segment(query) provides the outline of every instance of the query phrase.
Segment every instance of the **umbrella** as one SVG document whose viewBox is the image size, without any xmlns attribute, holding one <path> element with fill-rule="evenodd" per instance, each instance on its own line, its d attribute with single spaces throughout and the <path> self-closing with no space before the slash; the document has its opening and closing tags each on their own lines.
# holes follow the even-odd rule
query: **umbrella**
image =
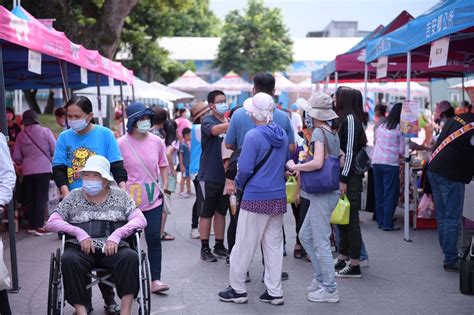
<svg viewBox="0 0 474 315">
<path fill-rule="evenodd" d="M 211 85 L 199 77 L 193 72 L 191 70 L 187 70 L 182 76 L 173 82 L 168 85 L 169 87 L 177 89 L 183 91 L 195 92 L 204 91 L 209 91 L 213 88 Z"/>
</svg>

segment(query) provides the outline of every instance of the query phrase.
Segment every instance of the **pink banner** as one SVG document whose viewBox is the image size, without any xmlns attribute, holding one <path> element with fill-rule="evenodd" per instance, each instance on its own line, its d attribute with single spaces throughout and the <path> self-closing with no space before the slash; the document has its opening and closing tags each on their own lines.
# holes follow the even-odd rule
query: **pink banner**
<svg viewBox="0 0 474 315">
<path fill-rule="evenodd" d="M 0 6 L 0 39 L 13 43 L 18 45 L 68 62 L 94 72 L 131 84 L 133 83 L 133 71 L 127 69 L 119 62 L 115 62 L 100 55 L 98 51 L 89 50 L 80 45 L 75 44 L 68 39 L 63 32 L 59 32 L 53 29 L 48 28 L 22 8 L 19 8 L 28 20 L 20 18 L 13 14 L 2 6 Z"/>
</svg>

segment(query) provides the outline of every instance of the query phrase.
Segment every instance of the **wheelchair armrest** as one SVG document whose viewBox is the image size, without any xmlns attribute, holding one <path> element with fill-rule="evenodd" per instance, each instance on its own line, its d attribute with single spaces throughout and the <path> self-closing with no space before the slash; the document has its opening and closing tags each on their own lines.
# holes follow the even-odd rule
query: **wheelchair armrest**
<svg viewBox="0 0 474 315">
<path fill-rule="evenodd" d="M 143 232 L 143 230 L 141 229 L 137 229 L 133 232 L 139 235 L 140 236 Z"/>
</svg>

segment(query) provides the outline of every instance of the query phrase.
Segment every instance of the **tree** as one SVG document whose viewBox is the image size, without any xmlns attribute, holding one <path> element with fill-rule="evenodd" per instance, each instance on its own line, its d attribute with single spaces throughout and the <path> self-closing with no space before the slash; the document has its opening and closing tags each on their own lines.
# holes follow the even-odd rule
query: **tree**
<svg viewBox="0 0 474 315">
<path fill-rule="evenodd" d="M 283 71 L 293 62 L 292 53 L 292 41 L 284 24 L 280 9 L 265 7 L 263 0 L 249 0 L 247 7 L 242 15 L 239 11 L 235 10 L 229 12 L 225 19 L 222 37 L 219 46 L 219 50 L 215 65 L 220 68 L 221 73 L 226 73 L 232 70 L 241 74 L 246 73 L 251 76 L 260 71 Z"/>
</svg>

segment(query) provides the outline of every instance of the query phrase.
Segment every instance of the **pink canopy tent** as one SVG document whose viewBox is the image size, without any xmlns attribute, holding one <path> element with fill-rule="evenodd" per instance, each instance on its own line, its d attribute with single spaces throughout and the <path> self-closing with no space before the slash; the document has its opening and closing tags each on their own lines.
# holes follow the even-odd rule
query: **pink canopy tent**
<svg viewBox="0 0 474 315">
<path fill-rule="evenodd" d="M 98 73 L 129 84 L 133 84 L 133 72 L 124 67 L 121 63 L 115 62 L 100 55 L 98 51 L 89 50 L 80 45 L 74 43 L 69 40 L 64 33 L 47 27 L 21 7 L 14 8 L 15 15 L 0 5 L 0 40 L 10 43 L 68 62 L 93 72 Z"/>
<path fill-rule="evenodd" d="M 213 88 L 224 91 L 228 95 L 236 95 L 241 94 L 242 90 L 246 92 L 251 91 L 253 86 L 233 71 L 231 71 L 223 77 L 217 81 L 215 83 L 211 84 Z"/>
</svg>

